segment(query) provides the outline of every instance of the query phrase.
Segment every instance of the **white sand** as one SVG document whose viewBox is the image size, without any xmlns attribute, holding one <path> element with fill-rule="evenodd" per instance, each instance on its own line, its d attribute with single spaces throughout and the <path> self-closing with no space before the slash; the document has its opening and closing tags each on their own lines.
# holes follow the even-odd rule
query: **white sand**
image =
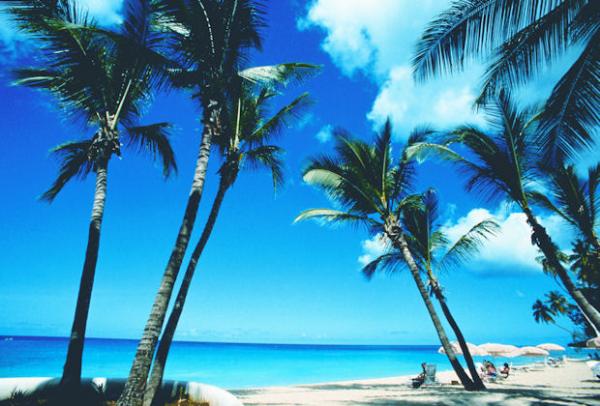
<svg viewBox="0 0 600 406">
<path fill-rule="evenodd" d="M 446 405 L 529 405 L 533 404 L 568 405 L 576 404 L 583 405 L 600 405 L 600 380 L 594 378 L 589 367 L 583 362 L 570 362 L 558 368 L 546 367 L 540 370 L 525 372 L 516 372 L 506 380 L 495 384 L 487 384 L 489 390 L 484 392 L 466 392 L 459 386 L 449 384 L 452 380 L 456 380 L 456 375 L 452 372 L 440 372 L 437 376 L 441 386 L 416 389 L 409 388 L 410 376 L 399 377 L 283 387 L 273 387 L 232 391 L 245 405 L 357 405 L 372 404 L 385 405 L 394 404 L 423 405 L 427 404 Z"/>
</svg>

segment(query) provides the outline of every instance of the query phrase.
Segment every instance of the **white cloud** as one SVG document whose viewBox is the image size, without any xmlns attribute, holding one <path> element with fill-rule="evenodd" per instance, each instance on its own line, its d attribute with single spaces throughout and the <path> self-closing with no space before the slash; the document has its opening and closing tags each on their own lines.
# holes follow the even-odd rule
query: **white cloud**
<svg viewBox="0 0 600 406">
<path fill-rule="evenodd" d="M 478 255 L 471 261 L 465 265 L 469 270 L 485 275 L 505 273 L 541 272 L 541 267 L 535 258 L 540 255 L 536 247 L 531 244 L 531 230 L 523 213 L 519 212 L 508 212 L 504 209 L 500 209 L 495 215 L 485 208 L 478 208 L 472 210 L 465 216 L 454 222 L 449 221 L 443 228 L 452 244 L 477 223 L 486 219 L 493 219 L 501 226 L 498 234 L 488 239 L 483 245 Z M 566 230 L 565 225 L 558 215 L 549 215 L 538 219 L 558 245 L 564 248 L 568 248 L 571 235 Z"/>
<path fill-rule="evenodd" d="M 386 241 L 381 233 L 379 233 L 369 239 L 361 241 L 362 251 L 362 255 L 358 257 L 358 262 L 363 266 L 364 266 L 385 253 L 388 249 Z"/>
<path fill-rule="evenodd" d="M 351 76 L 360 70 L 380 87 L 379 92 L 367 117 L 377 128 L 390 115 L 398 135 L 404 136 L 417 125 L 429 123 L 437 129 L 467 122 L 478 124 L 483 124 L 482 117 L 473 113 L 471 108 L 481 68 L 475 65 L 459 76 L 431 81 L 421 86 L 415 85 L 411 76 L 410 61 L 416 41 L 428 22 L 449 5 L 450 1 L 424 0 L 417 3 L 410 0 L 378 0 L 375 7 L 372 0 L 316 0 L 311 4 L 305 17 L 299 21 L 299 29 L 317 27 L 326 31 L 322 47 L 344 74 Z"/>
<path fill-rule="evenodd" d="M 376 6 L 372 0 L 317 0 L 312 2 L 305 17 L 299 21 L 299 29 L 318 27 L 325 30 L 326 34 L 322 47 L 345 74 L 350 75 L 361 69 L 368 74 L 381 74 L 385 77 L 390 69 L 398 63 L 408 62 L 415 40 L 432 16 L 443 9 L 446 4 L 438 0 L 421 0 L 417 6 L 413 0 L 378 0 Z"/>
<path fill-rule="evenodd" d="M 485 126 L 485 117 L 480 113 L 475 113 L 472 108 L 473 103 L 476 97 L 471 87 L 467 84 L 469 75 L 463 75 L 445 80 L 442 87 L 438 81 L 433 81 L 423 85 L 416 85 L 411 76 L 411 68 L 403 65 L 393 68 L 387 81 L 382 85 L 370 111 L 367 116 L 377 128 L 390 116 L 397 136 L 403 139 L 407 138 L 411 130 L 420 125 L 429 125 L 438 130 L 448 129 L 461 124 L 468 123 Z"/>
<path fill-rule="evenodd" d="M 327 126 L 323 126 L 315 136 L 315 137 L 319 142 L 324 143 L 330 141 L 333 135 L 333 126 L 331 125 L 325 125 Z"/>
</svg>

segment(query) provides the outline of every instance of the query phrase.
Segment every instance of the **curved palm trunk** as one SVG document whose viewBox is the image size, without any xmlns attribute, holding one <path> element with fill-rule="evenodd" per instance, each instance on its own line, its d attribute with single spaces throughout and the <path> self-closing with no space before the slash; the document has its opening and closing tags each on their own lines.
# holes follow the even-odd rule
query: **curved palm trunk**
<svg viewBox="0 0 600 406">
<path fill-rule="evenodd" d="M 385 232 L 392 242 L 394 247 L 401 252 L 405 261 L 408 266 L 419 291 L 428 311 L 441 343 L 452 366 L 463 386 L 467 390 L 476 390 L 473 382 L 469 377 L 458 360 L 436 311 L 421 277 L 419 270 L 410 251 L 404 235 L 395 231 L 400 227 L 391 227 L 391 230 Z"/>
<path fill-rule="evenodd" d="M 474 390 L 485 390 L 486 388 L 480 377 L 465 339 L 462 333 L 447 304 L 445 296 L 435 281 L 433 282 L 435 284 L 433 291 L 442 309 L 444 315 L 455 335 L 470 373 L 474 386 Z"/>
<path fill-rule="evenodd" d="M 222 177 L 209 215 L 201 236 L 195 247 L 191 257 L 173 307 L 170 314 L 164 331 L 160 340 L 145 393 L 144 398 L 144 406 L 148 406 L 156 404 L 155 397 L 162 383 L 165 368 L 170 348 L 177 326 L 179 320 L 183 310 L 187 296 L 194 274 L 198 262 L 211 234 L 220 210 L 225 194 L 228 189 L 227 184 Z"/>
<path fill-rule="evenodd" d="M 85 335 L 93 286 L 99 249 L 101 225 L 102 223 L 106 198 L 107 178 L 107 161 L 96 168 L 96 180 L 94 200 L 88 234 L 88 240 L 77 300 L 74 319 L 72 326 L 66 359 L 60 384 L 67 393 L 75 393 L 79 388 L 81 379 L 82 359 Z"/>
<path fill-rule="evenodd" d="M 532 240 L 542 252 L 554 270 L 568 292 L 592 326 L 596 332 L 597 336 L 600 329 L 600 312 L 595 308 L 591 304 L 584 295 L 582 291 L 576 286 L 570 277 L 558 258 L 556 245 L 552 241 L 546 230 L 537 220 L 530 209 L 526 207 L 522 209 L 526 215 L 529 224 L 533 231 Z"/>
<path fill-rule="evenodd" d="M 191 190 L 177 238 L 162 279 L 141 339 L 138 345 L 130 373 L 122 393 L 117 402 L 117 406 L 142 406 L 145 388 L 156 346 L 164 322 L 172 292 L 193 228 L 203 190 L 211 147 L 211 141 L 221 130 L 220 120 L 221 106 L 214 100 L 205 107 L 203 121 L 204 127 Z"/>
</svg>

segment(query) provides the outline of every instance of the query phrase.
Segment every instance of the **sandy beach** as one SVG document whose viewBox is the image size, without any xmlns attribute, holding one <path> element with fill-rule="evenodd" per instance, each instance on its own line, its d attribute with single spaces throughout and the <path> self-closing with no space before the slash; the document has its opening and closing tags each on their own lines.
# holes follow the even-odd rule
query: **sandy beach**
<svg viewBox="0 0 600 406">
<path fill-rule="evenodd" d="M 364 405 L 368 404 L 383 405 L 387 404 L 420 405 L 428 404 L 445 405 L 485 405 L 490 404 L 513 405 L 536 405 L 541 404 L 564 405 L 600 405 L 600 380 L 594 378 L 588 366 L 583 362 L 569 362 L 557 368 L 545 367 L 534 370 L 516 372 L 507 379 L 500 382 L 487 384 L 489 391 L 481 393 L 467 393 L 459 386 L 450 383 L 457 378 L 451 370 L 436 374 L 441 385 L 418 389 L 412 389 L 409 385 L 411 376 L 305 385 L 281 387 L 271 387 L 232 391 L 245 405 Z"/>
</svg>

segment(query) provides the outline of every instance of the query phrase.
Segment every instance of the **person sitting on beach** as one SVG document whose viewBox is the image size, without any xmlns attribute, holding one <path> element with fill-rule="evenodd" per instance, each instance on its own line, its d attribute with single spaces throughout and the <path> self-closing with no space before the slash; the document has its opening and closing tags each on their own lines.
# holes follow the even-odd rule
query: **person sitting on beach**
<svg viewBox="0 0 600 406">
<path fill-rule="evenodd" d="M 487 365 L 486 366 L 486 375 L 489 377 L 496 377 L 497 375 L 497 370 L 494 364 L 493 363 L 488 361 Z"/>
<path fill-rule="evenodd" d="M 422 369 L 422 371 L 417 377 L 413 378 L 412 379 L 412 384 L 413 388 L 418 388 L 424 383 L 426 376 L 426 367 L 427 365 L 424 361 L 421 365 Z"/>
<path fill-rule="evenodd" d="M 510 367 L 508 363 L 504 363 L 503 367 L 500 372 L 501 375 L 505 378 L 506 378 L 509 376 L 510 372 Z"/>
</svg>

